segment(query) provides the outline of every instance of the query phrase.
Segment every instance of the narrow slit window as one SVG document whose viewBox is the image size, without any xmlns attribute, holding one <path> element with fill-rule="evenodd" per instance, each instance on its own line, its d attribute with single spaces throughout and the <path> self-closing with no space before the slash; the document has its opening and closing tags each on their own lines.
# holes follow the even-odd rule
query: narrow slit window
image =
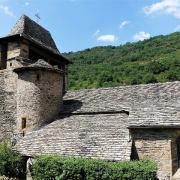
<svg viewBox="0 0 180 180">
<path fill-rule="evenodd" d="M 10 63 L 10 68 L 12 65 L 12 63 Z"/>
<path fill-rule="evenodd" d="M 26 118 L 22 118 L 22 129 L 25 129 L 26 127 Z"/>
</svg>

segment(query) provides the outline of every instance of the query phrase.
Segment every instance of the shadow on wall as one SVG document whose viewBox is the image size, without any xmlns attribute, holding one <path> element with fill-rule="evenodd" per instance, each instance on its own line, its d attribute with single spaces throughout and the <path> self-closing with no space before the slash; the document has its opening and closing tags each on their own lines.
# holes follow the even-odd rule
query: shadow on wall
<svg viewBox="0 0 180 180">
<path fill-rule="evenodd" d="M 78 100 L 64 100 L 63 103 L 61 110 L 59 114 L 60 117 L 63 118 L 68 117 L 82 107 L 82 102 Z"/>
<path fill-rule="evenodd" d="M 47 122 L 46 120 L 42 126 L 39 127 L 41 128 L 57 120 L 58 119 L 60 119 L 68 117 L 72 115 L 73 113 L 74 112 L 81 108 L 82 104 L 82 102 L 77 100 L 66 100 L 62 102 L 64 103 L 63 104 L 61 108 L 60 106 L 60 111 L 58 115 L 52 118 L 47 120 Z"/>
<path fill-rule="evenodd" d="M 139 158 L 137 150 L 135 145 L 135 141 L 133 139 L 132 144 L 131 151 L 131 155 L 130 159 L 133 160 L 139 160 Z"/>
</svg>

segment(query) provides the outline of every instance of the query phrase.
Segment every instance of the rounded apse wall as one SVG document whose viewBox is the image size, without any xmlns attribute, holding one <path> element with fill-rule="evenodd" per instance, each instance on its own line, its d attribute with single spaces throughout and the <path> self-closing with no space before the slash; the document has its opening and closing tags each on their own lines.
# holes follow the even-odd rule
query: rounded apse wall
<svg viewBox="0 0 180 180">
<path fill-rule="evenodd" d="M 55 71 L 51 71 L 43 69 L 44 70 L 38 69 L 27 69 L 24 71 L 18 71 L 17 92 L 17 129 L 23 134 L 39 128 L 48 122 L 53 120 L 58 114 L 60 110 L 62 104 L 63 92 L 63 75 Z"/>
</svg>

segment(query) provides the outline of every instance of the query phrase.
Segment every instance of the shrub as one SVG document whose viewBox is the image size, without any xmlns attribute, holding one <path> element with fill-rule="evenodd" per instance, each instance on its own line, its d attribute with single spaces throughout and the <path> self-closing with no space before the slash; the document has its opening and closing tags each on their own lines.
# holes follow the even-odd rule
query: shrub
<svg viewBox="0 0 180 180">
<path fill-rule="evenodd" d="M 95 160 L 76 158 L 69 158 L 54 156 L 42 156 L 37 158 L 33 166 L 33 173 L 34 179 L 39 180 L 43 179 L 58 180 L 125 180 L 129 179 L 136 180 L 156 180 L 156 166 L 154 162 L 148 161 L 140 161 L 118 162 L 111 162 L 99 160 Z"/>
<path fill-rule="evenodd" d="M 8 177 L 21 177 L 22 180 L 23 178 L 25 173 L 24 172 L 25 165 L 24 162 L 25 162 L 22 157 L 12 150 L 12 149 L 11 145 L 7 142 L 3 142 L 1 143 L 0 144 L 0 176 L 2 176 L 4 175 Z"/>
<path fill-rule="evenodd" d="M 157 83 L 157 81 L 156 77 L 152 74 L 146 74 L 143 79 L 144 83 L 148 84 L 149 83 Z"/>
</svg>

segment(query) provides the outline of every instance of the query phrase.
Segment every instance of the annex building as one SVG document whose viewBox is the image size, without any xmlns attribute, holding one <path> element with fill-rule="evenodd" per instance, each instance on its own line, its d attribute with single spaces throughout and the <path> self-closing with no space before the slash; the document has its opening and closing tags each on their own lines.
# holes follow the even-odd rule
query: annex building
<svg viewBox="0 0 180 180">
<path fill-rule="evenodd" d="M 116 161 L 124 161 L 144 159 L 150 159 L 156 161 L 158 165 L 158 178 L 161 180 L 170 180 L 179 172 L 180 164 L 180 81 L 143 85 L 124 86 L 113 88 L 106 88 L 76 91 L 71 92 L 67 91 L 68 71 L 68 65 L 70 61 L 63 57 L 57 48 L 49 32 L 24 14 L 13 28 L 8 36 L 0 38 L 0 139 L 10 138 L 15 145 L 16 150 L 24 156 L 31 157 L 42 154 L 57 154 L 67 156 L 79 156 L 89 158 L 102 159 Z"/>
</svg>

